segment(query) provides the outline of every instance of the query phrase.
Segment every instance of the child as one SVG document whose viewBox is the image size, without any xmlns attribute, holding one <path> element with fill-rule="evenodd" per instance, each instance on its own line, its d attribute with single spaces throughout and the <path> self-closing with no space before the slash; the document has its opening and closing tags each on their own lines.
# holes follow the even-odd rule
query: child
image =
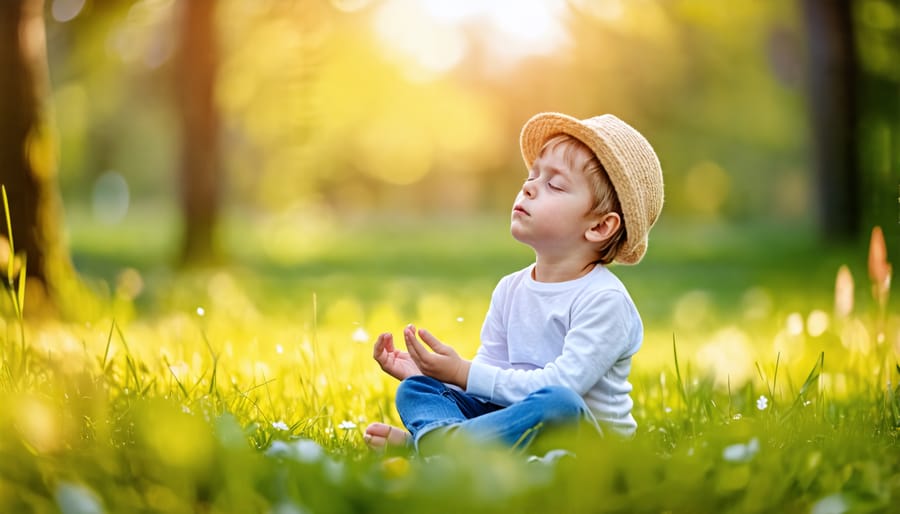
<svg viewBox="0 0 900 514">
<path fill-rule="evenodd" d="M 406 429 L 379 423 L 368 425 L 364 438 L 372 448 L 410 444 L 421 452 L 423 441 L 432 442 L 435 434 L 459 432 L 479 441 L 495 441 L 524 448 L 543 428 L 586 420 L 627 437 L 636 430 L 628 379 L 632 356 L 641 346 L 643 331 L 641 319 L 623 284 L 606 267 L 613 262 L 637 264 L 647 249 L 649 230 L 656 221 L 663 205 L 663 179 L 658 158 L 647 140 L 629 125 L 609 114 L 581 120 L 560 113 L 541 113 L 527 121 L 520 137 L 521 152 L 530 172 L 517 196 L 511 214 L 511 233 L 515 239 L 534 248 L 535 263 L 502 279 L 494 290 L 481 335 L 481 345 L 472 361 L 464 360 L 427 330 L 405 327 L 404 338 L 408 353 L 396 350 L 391 333 L 379 335 L 374 346 L 374 357 L 384 371 L 402 381 L 396 395 L 396 406 Z"/>
</svg>

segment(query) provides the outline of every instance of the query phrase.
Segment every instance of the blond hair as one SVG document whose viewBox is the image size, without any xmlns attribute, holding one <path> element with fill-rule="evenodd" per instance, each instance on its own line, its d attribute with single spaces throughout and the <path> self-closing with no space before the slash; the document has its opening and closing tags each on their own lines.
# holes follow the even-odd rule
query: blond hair
<svg viewBox="0 0 900 514">
<path fill-rule="evenodd" d="M 615 212 L 620 218 L 621 222 L 617 230 L 607 239 L 600 244 L 597 249 L 598 259 L 594 262 L 604 265 L 610 264 L 615 258 L 627 237 L 624 218 L 618 196 L 606 171 L 596 154 L 586 145 L 576 138 L 567 134 L 559 134 L 550 138 L 544 143 L 538 156 L 543 156 L 545 152 L 551 151 L 558 147 L 562 148 L 562 156 L 571 171 L 583 173 L 592 188 L 593 203 L 587 214 L 595 214 L 602 215 Z"/>
</svg>

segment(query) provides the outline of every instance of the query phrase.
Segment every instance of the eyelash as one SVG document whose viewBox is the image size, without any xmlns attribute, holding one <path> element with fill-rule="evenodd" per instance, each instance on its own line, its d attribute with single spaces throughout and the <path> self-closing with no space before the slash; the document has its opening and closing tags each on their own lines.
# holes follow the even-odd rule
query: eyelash
<svg viewBox="0 0 900 514">
<path fill-rule="evenodd" d="M 564 190 L 564 189 L 553 184 L 549 182 L 547 182 L 547 186 L 552 190 L 559 192 L 565 191 Z M 534 177 L 528 176 L 525 181 L 526 183 L 532 181 L 536 180 L 540 177 Z"/>
</svg>

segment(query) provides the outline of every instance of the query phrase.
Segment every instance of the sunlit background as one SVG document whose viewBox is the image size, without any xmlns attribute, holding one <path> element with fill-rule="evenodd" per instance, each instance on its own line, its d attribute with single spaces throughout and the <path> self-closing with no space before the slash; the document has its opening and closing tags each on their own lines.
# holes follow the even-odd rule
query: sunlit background
<svg viewBox="0 0 900 514">
<path fill-rule="evenodd" d="M 0 470 L 0 510 L 14 512 L 196 511 L 247 512 L 434 511 L 469 500 L 465 512 L 540 510 L 566 509 L 562 498 L 586 511 L 881 512 L 896 504 L 900 415 L 900 310 L 889 284 L 900 250 L 900 8 L 896 0 L 0 0 L 0 71 L 16 70 L 0 82 L 0 175 L 13 219 L 0 236 Z M 401 423 L 393 406 L 396 383 L 371 360 L 375 336 L 415 322 L 471 358 L 493 288 L 501 277 L 531 263 L 534 254 L 509 236 L 509 207 L 526 174 L 517 142 L 522 123 L 539 111 L 560 111 L 582 118 L 613 112 L 647 136 L 663 164 L 666 201 L 645 258 L 638 266 L 614 266 L 642 314 L 645 338 L 629 378 L 639 427 L 635 440 L 580 453 L 569 472 L 535 481 L 477 454 L 476 495 L 439 461 L 383 459 L 367 452 L 361 431 L 369 421 Z M 352 462 L 377 457 L 358 480 Z"/>
<path fill-rule="evenodd" d="M 882 224 L 890 255 L 897 255 L 900 177 L 897 150 L 900 10 L 886 0 L 853 1 L 846 28 L 816 26 L 816 2 L 634 0 L 452 1 L 430 0 L 222 0 L 186 3 L 173 0 L 48 0 L 45 5 L 52 120 L 58 143 L 58 182 L 63 202 L 61 223 L 75 266 L 102 298 L 112 299 L 117 319 L 170 310 L 192 312 L 200 305 L 252 321 L 256 316 L 314 306 L 352 338 L 365 341 L 372 331 L 416 317 L 475 338 L 491 287 L 499 277 L 529 263 L 530 252 L 507 236 L 508 209 L 525 173 L 517 142 L 521 125 L 537 111 L 560 111 L 584 118 L 608 112 L 623 118 L 647 136 L 660 156 L 665 178 L 666 204 L 643 265 L 616 268 L 635 296 L 656 347 L 675 334 L 713 369 L 739 363 L 743 379 L 752 376 L 752 359 L 798 352 L 797 336 L 821 337 L 832 323 L 835 272 L 844 263 L 858 282 L 852 298 L 867 306 L 865 255 L 872 227 Z M 817 104 L 816 47 L 839 36 L 850 36 L 855 65 L 852 138 L 856 151 L 850 204 L 833 203 L 822 191 L 835 188 L 822 171 L 822 112 L 842 100 L 827 96 Z M 176 274 L 197 225 L 197 206 L 215 205 L 198 225 L 211 231 L 217 273 L 196 282 Z M 208 125 L 183 125 L 199 104 L 208 106 Z M 196 54 L 184 50 L 186 38 L 204 35 L 211 28 Z M 191 89 L 209 73 L 209 95 Z M 647 355 L 663 362 L 666 350 Z M 836 228 L 833 220 L 853 220 Z"/>
<path fill-rule="evenodd" d="M 454 216 L 486 212 L 504 216 L 523 171 L 516 144 L 519 127 L 534 112 L 552 110 L 586 117 L 610 111 L 641 130 L 656 147 L 666 175 L 666 220 L 738 221 L 761 220 L 810 226 L 815 218 L 815 180 L 811 166 L 806 73 L 806 37 L 799 2 L 610 0 L 477 1 L 405 0 L 261 1 L 219 0 L 216 13 L 219 60 L 214 101 L 220 112 L 221 180 L 226 216 L 260 216 L 271 221 L 305 219 L 313 207 L 318 221 L 384 212 Z M 179 131 L 172 95 L 180 86 L 172 67 L 179 3 L 169 0 L 122 2 L 50 0 L 47 24 L 53 99 L 60 138 L 60 179 L 67 208 L 89 212 L 96 222 L 114 225 L 151 212 L 170 213 L 158 221 L 175 223 Z M 861 63 L 867 73 L 898 80 L 896 39 L 878 34 L 896 35 L 897 7 L 882 0 L 857 1 Z M 889 143 L 897 139 L 895 126 L 880 127 Z"/>
</svg>

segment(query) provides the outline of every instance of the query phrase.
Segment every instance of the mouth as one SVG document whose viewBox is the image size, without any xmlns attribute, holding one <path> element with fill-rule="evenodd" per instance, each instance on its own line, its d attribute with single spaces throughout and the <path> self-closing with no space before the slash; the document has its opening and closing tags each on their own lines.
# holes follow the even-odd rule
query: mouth
<svg viewBox="0 0 900 514">
<path fill-rule="evenodd" d="M 515 205 L 513 209 L 513 214 L 519 213 L 525 215 L 530 215 L 529 212 L 519 205 Z"/>
</svg>

